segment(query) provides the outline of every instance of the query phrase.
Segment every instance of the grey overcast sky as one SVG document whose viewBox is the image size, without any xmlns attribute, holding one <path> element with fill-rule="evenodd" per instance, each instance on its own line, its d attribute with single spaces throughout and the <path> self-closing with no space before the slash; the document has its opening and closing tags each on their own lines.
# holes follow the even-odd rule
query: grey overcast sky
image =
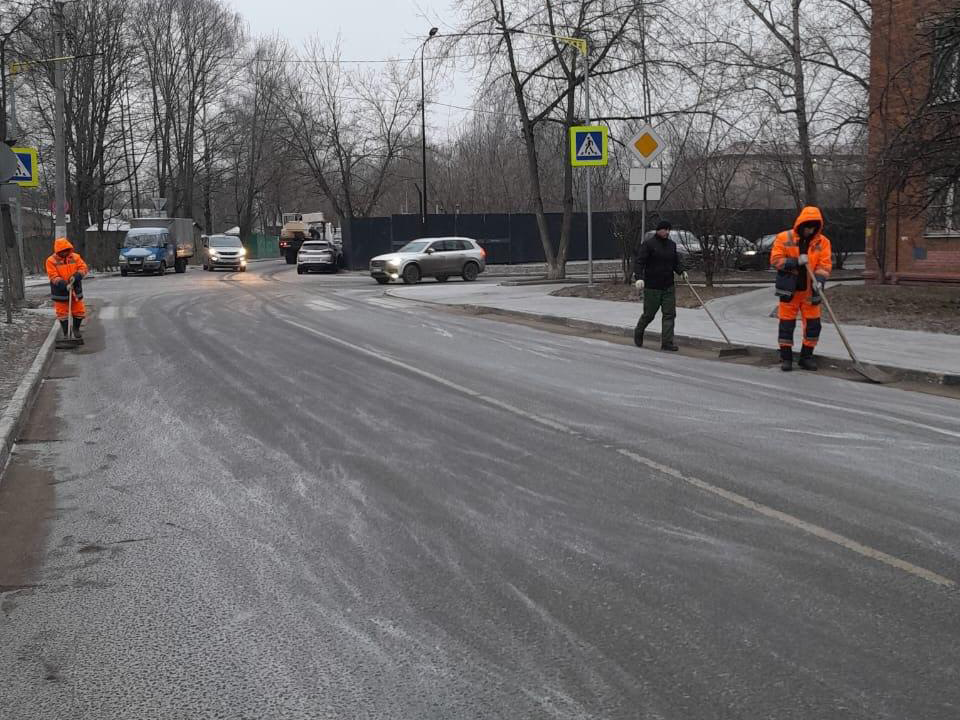
<svg viewBox="0 0 960 720">
<path fill-rule="evenodd" d="M 340 33 L 343 58 L 347 60 L 381 59 L 392 57 L 412 57 L 434 22 L 442 28 L 456 24 L 456 16 L 449 10 L 450 0 L 293 0 L 226 0 L 246 19 L 253 34 L 262 36 L 277 31 L 289 41 L 293 47 L 302 50 L 307 39 L 315 35 L 332 45 Z M 471 98 L 469 78 L 455 76 L 437 90 L 436 100 L 457 105 L 469 105 Z M 433 104 L 428 112 L 431 127 L 442 134 L 451 132 L 468 113 Z"/>
<path fill-rule="evenodd" d="M 344 58 L 352 59 L 378 58 L 398 54 L 411 56 L 417 42 L 414 37 L 425 37 L 433 20 L 438 20 L 449 14 L 449 0 L 323 0 L 227 0 L 231 5 L 246 18 L 254 34 L 268 34 L 276 30 L 296 45 L 316 34 L 333 43 L 339 31 L 343 39 Z"/>
</svg>

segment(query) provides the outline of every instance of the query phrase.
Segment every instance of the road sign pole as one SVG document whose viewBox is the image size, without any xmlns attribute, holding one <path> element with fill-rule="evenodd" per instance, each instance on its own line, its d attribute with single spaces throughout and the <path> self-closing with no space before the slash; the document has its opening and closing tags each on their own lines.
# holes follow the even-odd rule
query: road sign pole
<svg viewBox="0 0 960 720">
<path fill-rule="evenodd" d="M 64 72 L 62 62 L 54 62 L 55 88 L 55 177 L 55 237 L 61 237 L 67 234 L 65 217 L 66 185 L 66 160 L 64 130 Z M 58 59 L 62 54 L 63 32 L 63 2 L 55 2 L 55 24 L 54 33 L 55 55 Z"/>
<path fill-rule="evenodd" d="M 645 241 L 646 229 L 646 203 L 645 192 L 644 197 L 641 203 L 641 233 L 640 242 L 637 247 L 637 251 L 639 251 L 639 246 Z"/>
<path fill-rule="evenodd" d="M 588 285 L 593 285 L 593 248 L 592 225 L 591 188 L 591 167 L 586 168 L 586 200 L 587 222 L 588 266 Z M 585 125 L 590 125 L 590 113 L 589 53 L 584 53 L 584 60 L 585 86 L 585 106 L 586 120 Z"/>
</svg>

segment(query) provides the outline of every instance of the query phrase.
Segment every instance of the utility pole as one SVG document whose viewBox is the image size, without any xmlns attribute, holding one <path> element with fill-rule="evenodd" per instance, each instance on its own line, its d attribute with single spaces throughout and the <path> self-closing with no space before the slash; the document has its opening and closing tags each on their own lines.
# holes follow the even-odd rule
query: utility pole
<svg viewBox="0 0 960 720">
<path fill-rule="evenodd" d="M 64 72 L 62 62 L 58 61 L 54 63 L 55 93 L 55 116 L 54 120 L 55 144 L 55 237 L 66 237 L 67 233 L 65 213 L 66 197 L 66 160 L 64 130 Z M 63 10 L 64 2 L 57 0 L 54 4 L 55 23 L 54 34 L 55 57 L 59 59 L 63 54 Z"/>
</svg>

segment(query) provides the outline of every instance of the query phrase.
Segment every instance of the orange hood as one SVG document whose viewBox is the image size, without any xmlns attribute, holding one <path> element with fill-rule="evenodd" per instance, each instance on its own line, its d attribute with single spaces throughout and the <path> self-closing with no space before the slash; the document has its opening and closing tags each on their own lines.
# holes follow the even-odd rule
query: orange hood
<svg viewBox="0 0 960 720">
<path fill-rule="evenodd" d="M 816 206 L 807 206 L 802 209 L 795 222 L 793 229 L 795 234 L 799 237 L 800 233 L 799 228 L 802 224 L 809 222 L 816 222 L 818 225 L 817 234 L 822 232 L 824 224 L 822 213 Z"/>
<path fill-rule="evenodd" d="M 68 239 L 63 237 L 55 238 L 54 247 L 54 253 L 56 254 L 68 250 L 72 251 L 74 248 Z"/>
</svg>

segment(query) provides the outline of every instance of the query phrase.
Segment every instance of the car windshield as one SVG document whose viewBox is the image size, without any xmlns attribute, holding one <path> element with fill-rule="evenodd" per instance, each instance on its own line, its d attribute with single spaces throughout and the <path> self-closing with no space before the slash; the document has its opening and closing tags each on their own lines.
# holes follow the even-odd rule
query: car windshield
<svg viewBox="0 0 960 720">
<path fill-rule="evenodd" d="M 129 231 L 123 243 L 125 248 L 136 248 L 159 247 L 161 243 L 162 234 L 158 233 L 138 233 Z"/>
<path fill-rule="evenodd" d="M 228 248 L 238 248 L 242 247 L 240 239 L 235 237 L 225 236 L 216 236 L 209 238 L 209 247 Z"/>
<path fill-rule="evenodd" d="M 398 250 L 397 252 L 404 253 L 416 253 L 421 252 L 428 246 L 428 241 L 412 241 Z"/>
</svg>

